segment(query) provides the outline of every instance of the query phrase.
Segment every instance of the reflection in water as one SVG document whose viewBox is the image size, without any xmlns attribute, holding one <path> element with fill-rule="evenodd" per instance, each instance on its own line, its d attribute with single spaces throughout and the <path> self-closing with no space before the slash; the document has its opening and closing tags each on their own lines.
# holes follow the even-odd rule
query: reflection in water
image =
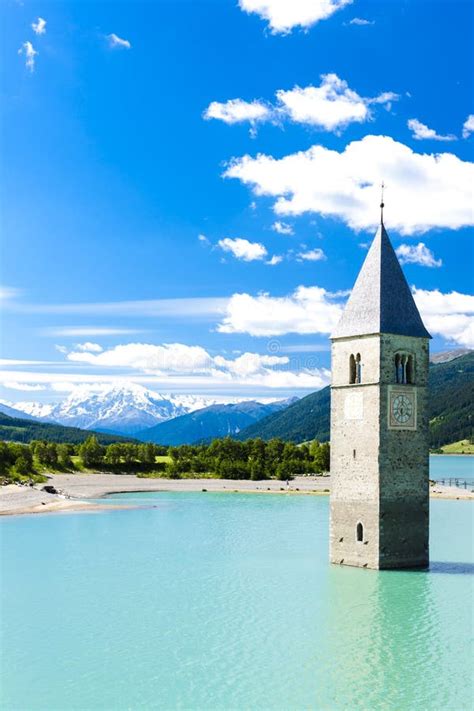
<svg viewBox="0 0 474 711">
<path fill-rule="evenodd" d="M 415 708 L 432 709 L 463 708 L 452 704 L 455 696 L 456 675 L 461 671 L 450 671 L 444 682 L 439 678 L 441 671 L 437 666 L 439 660 L 444 657 L 442 646 L 452 642 L 452 635 L 443 640 L 443 625 L 439 623 L 444 607 L 433 593 L 432 574 L 428 571 L 413 573 L 405 571 L 369 571 L 333 567 L 328 577 L 328 625 L 326 631 L 330 659 L 326 671 L 330 679 L 323 692 L 324 698 L 315 698 L 315 707 L 341 709 L 395 709 L 399 711 Z"/>
</svg>

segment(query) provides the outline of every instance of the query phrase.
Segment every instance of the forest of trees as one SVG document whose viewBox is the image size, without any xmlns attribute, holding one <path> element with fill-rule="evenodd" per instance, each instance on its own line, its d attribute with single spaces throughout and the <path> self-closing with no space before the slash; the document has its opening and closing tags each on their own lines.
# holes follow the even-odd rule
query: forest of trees
<svg viewBox="0 0 474 711">
<path fill-rule="evenodd" d="M 329 444 L 315 441 L 308 445 L 295 445 L 276 438 L 266 442 L 261 439 L 248 440 L 241 442 L 228 438 L 214 440 L 210 445 L 183 445 L 168 449 L 171 460 L 167 468 L 168 476 L 180 476 L 184 474 L 211 474 L 220 478 L 260 480 L 275 477 L 281 480 L 291 479 L 295 475 L 323 473 L 329 471 Z"/>
<path fill-rule="evenodd" d="M 260 439 L 239 442 L 229 438 L 214 440 L 210 445 L 184 445 L 168 448 L 150 443 L 135 444 L 114 442 L 104 447 L 93 434 L 82 444 L 58 443 L 35 439 L 28 444 L 0 441 L 0 478 L 3 482 L 26 481 L 44 481 L 44 472 L 95 470 L 99 471 L 135 473 L 142 476 L 168 476 L 174 478 L 197 475 L 223 478 L 260 480 L 275 477 L 282 480 L 291 479 L 294 475 L 323 473 L 329 470 L 329 444 L 315 442 L 299 446 L 276 439 L 265 442 Z"/>
</svg>

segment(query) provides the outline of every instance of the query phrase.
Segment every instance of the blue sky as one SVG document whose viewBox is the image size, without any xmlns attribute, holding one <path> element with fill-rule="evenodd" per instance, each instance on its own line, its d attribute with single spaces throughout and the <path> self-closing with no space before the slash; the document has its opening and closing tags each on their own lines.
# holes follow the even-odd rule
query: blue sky
<svg viewBox="0 0 474 711">
<path fill-rule="evenodd" d="M 433 339 L 432 351 L 472 345 L 472 227 L 473 145 L 472 2 L 378 2 L 326 0 L 327 17 L 321 17 L 322 2 L 295 0 L 284 8 L 278 0 L 197 0 L 5 2 L 2 6 L 2 262 L 2 399 L 61 400 L 77 385 L 132 379 L 158 391 L 200 392 L 227 397 L 276 397 L 309 392 L 328 382 L 329 356 L 328 336 L 361 265 L 377 224 L 380 180 L 386 181 L 386 225 Z"/>
</svg>

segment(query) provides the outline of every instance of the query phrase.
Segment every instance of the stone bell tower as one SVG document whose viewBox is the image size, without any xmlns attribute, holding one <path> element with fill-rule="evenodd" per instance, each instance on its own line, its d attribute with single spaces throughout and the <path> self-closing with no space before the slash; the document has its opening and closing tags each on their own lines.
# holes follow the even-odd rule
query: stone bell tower
<svg viewBox="0 0 474 711">
<path fill-rule="evenodd" d="M 429 563 L 429 463 L 427 395 L 430 335 L 424 326 L 384 226 L 382 201 L 381 222 L 336 330 L 332 335 L 331 458 L 330 559 L 332 563 L 378 569 L 424 567 Z"/>
</svg>

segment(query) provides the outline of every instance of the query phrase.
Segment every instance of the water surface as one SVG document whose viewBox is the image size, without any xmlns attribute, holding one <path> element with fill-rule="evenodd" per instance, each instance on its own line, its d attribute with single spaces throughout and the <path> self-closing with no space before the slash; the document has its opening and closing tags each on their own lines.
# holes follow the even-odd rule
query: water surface
<svg viewBox="0 0 474 711">
<path fill-rule="evenodd" d="M 474 481 L 474 455 L 430 455 L 430 477 L 433 479 L 457 478 L 469 481 Z"/>
<path fill-rule="evenodd" d="M 465 711 L 471 708 L 472 622 L 472 502 L 432 500 L 431 570 L 423 572 L 381 572 L 328 566 L 328 498 L 314 496 L 214 493 L 116 494 L 114 500 L 146 504 L 155 508 L 74 514 L 19 517 L 1 520 L 2 710 L 192 709 L 331 709 Z"/>
</svg>

